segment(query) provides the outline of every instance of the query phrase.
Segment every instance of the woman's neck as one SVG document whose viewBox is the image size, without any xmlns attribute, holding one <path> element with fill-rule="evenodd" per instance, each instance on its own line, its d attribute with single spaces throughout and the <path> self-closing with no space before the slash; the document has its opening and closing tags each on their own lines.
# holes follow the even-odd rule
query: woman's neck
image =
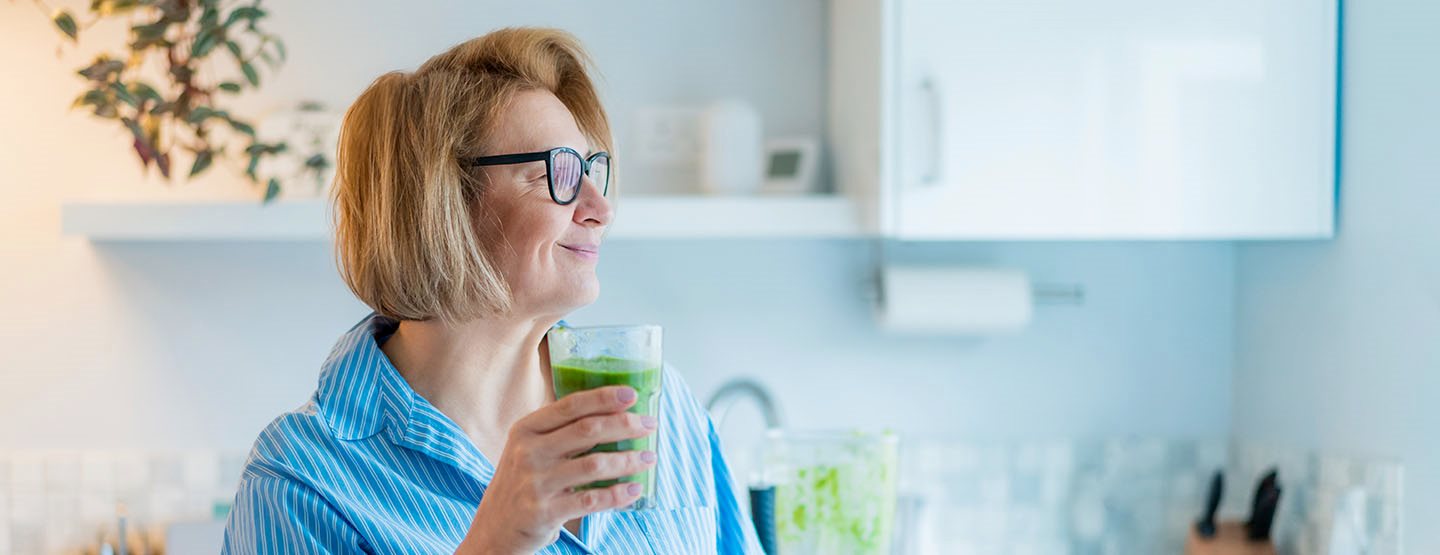
<svg viewBox="0 0 1440 555">
<path fill-rule="evenodd" d="M 553 399 L 544 335 L 554 322 L 543 319 L 482 319 L 458 324 L 447 324 L 437 321 L 402 321 L 397 330 L 382 346 L 382 350 L 413 389 L 461 427 L 486 456 L 498 458 L 509 428 L 518 420 Z"/>
</svg>

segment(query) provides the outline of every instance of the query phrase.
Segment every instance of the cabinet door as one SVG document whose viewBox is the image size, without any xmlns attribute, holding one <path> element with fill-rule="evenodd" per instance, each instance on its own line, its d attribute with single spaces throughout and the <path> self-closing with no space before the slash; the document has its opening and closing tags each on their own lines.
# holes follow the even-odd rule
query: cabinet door
<svg viewBox="0 0 1440 555">
<path fill-rule="evenodd" d="M 1319 238 L 1333 235 L 1338 7 L 1333 0 L 896 0 L 893 33 L 895 149 L 888 182 L 894 233 L 908 239 L 1032 239 Z"/>
</svg>

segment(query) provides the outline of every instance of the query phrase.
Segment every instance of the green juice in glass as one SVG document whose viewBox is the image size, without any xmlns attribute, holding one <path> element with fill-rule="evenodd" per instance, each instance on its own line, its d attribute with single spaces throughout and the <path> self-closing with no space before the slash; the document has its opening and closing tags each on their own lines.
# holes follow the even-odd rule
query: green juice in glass
<svg viewBox="0 0 1440 555">
<path fill-rule="evenodd" d="M 662 366 L 660 352 L 660 328 L 656 326 L 614 326 L 587 328 L 554 328 L 549 334 L 553 385 L 557 400 L 576 392 L 608 386 L 620 385 L 632 387 L 637 392 L 637 401 L 626 411 L 636 414 L 660 418 L 659 407 L 662 384 Z M 641 496 L 634 504 L 621 510 L 645 509 L 653 505 L 655 486 L 655 466 L 640 473 L 615 479 L 595 482 L 576 488 L 585 489 L 608 487 L 618 483 L 639 483 L 642 487 Z M 585 453 L 635 451 L 648 450 L 657 452 L 656 433 L 639 438 L 597 445 Z"/>
</svg>

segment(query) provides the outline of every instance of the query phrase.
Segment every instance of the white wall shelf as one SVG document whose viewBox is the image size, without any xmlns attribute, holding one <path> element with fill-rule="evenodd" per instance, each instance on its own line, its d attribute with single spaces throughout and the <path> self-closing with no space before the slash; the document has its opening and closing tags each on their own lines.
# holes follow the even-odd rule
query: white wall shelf
<svg viewBox="0 0 1440 555">
<path fill-rule="evenodd" d="M 62 209 L 63 230 L 66 234 L 86 236 L 93 241 L 328 241 L 331 233 L 327 201 L 319 199 L 282 200 L 266 205 L 250 201 L 90 201 L 65 203 Z M 622 198 L 617 205 L 618 216 L 609 237 L 615 239 L 855 238 L 862 236 L 854 205 L 847 197 L 835 195 L 802 196 L 709 197 L 703 196 L 642 196 Z"/>
</svg>

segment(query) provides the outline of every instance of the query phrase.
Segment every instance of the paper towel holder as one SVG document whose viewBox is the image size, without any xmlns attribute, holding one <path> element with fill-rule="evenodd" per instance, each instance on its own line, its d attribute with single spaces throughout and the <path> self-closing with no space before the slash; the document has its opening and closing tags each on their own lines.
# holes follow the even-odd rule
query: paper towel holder
<svg viewBox="0 0 1440 555">
<path fill-rule="evenodd" d="M 1084 288 L 1077 284 L 1035 283 L 1024 269 L 991 265 L 943 264 L 900 264 L 883 265 L 877 269 L 873 291 L 875 317 L 881 329 L 894 333 L 957 336 L 981 336 L 1004 335 L 1021 332 L 1030 325 L 1037 305 L 1083 305 L 1085 295 Z"/>
<path fill-rule="evenodd" d="M 1048 283 L 1034 283 L 1032 287 L 1032 297 L 1037 305 L 1072 305 L 1076 306 L 1083 305 L 1085 301 L 1085 290 L 1082 284 Z"/>
<path fill-rule="evenodd" d="M 1031 289 L 1033 302 L 1037 305 L 1061 305 L 1080 306 L 1085 304 L 1086 292 L 1083 284 L 1075 283 L 1046 283 L 1038 282 L 1031 285 Z M 864 299 L 873 303 L 883 303 L 883 268 L 876 267 L 864 289 Z"/>
</svg>

